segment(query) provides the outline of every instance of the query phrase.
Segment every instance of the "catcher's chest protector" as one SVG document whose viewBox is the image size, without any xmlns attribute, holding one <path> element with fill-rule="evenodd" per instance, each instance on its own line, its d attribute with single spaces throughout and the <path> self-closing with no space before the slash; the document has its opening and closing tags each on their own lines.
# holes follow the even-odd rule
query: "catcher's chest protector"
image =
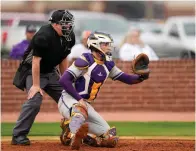
<svg viewBox="0 0 196 151">
<path fill-rule="evenodd" d="M 87 71 L 84 75 L 77 79 L 75 83 L 75 87 L 77 91 L 82 97 L 86 99 L 90 102 L 95 99 L 99 90 L 101 86 L 108 77 L 111 70 L 114 66 L 114 62 L 112 61 L 106 61 L 105 63 L 97 60 L 93 58 L 92 54 L 88 53 L 84 54 L 85 59 L 89 62 Z M 80 62 L 77 62 L 77 66 L 79 66 Z M 81 63 L 82 65 L 82 62 Z"/>
</svg>

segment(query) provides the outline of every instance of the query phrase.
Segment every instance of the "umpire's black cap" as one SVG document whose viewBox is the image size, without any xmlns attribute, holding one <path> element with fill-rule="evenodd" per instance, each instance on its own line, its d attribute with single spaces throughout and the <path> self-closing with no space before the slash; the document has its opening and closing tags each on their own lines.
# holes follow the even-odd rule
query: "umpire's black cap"
<svg viewBox="0 0 196 151">
<path fill-rule="evenodd" d="M 66 10 L 57 10 L 53 12 L 49 20 L 50 21 L 53 23 L 58 23 L 62 18 L 65 11 Z"/>
<path fill-rule="evenodd" d="M 62 20 L 63 15 L 66 13 L 68 13 L 72 16 L 73 16 L 69 11 L 65 10 L 57 10 L 53 12 L 49 20 L 50 21 L 53 23 L 57 23 Z M 69 18 L 68 19 L 69 21 Z"/>
</svg>

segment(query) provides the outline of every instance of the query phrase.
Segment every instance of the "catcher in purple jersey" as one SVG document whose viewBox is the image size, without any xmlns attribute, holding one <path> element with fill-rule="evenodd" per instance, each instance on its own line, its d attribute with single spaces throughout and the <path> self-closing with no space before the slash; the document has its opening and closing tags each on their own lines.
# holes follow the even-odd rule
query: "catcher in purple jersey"
<svg viewBox="0 0 196 151">
<path fill-rule="evenodd" d="M 89 36 L 87 44 L 92 53 L 84 53 L 80 58 L 76 59 L 73 63 L 64 73 L 60 80 L 60 84 L 64 87 L 61 98 L 59 99 L 58 106 L 60 112 L 64 118 L 61 123 L 62 133 L 60 137 L 62 144 L 71 146 L 71 149 L 79 149 L 82 142 L 92 146 L 107 147 L 115 147 L 117 143 L 119 138 L 116 134 L 116 127 L 111 128 L 105 120 L 96 112 L 91 104 L 95 100 L 100 89 L 102 85 L 103 85 L 107 78 L 120 81 L 127 84 L 134 84 L 139 83 L 148 78 L 149 72 L 148 66 L 143 65 L 146 64 L 148 65 L 149 61 L 147 56 L 140 56 L 142 59 L 138 65 L 137 62 L 139 59 L 135 62 L 134 61 L 133 71 L 137 72 L 142 74 L 134 74 L 130 75 L 123 72 L 117 67 L 115 65 L 111 58 L 111 52 L 113 48 L 113 41 L 112 37 L 108 34 L 100 32 L 94 32 Z M 141 70 L 144 66 L 145 70 Z"/>
</svg>

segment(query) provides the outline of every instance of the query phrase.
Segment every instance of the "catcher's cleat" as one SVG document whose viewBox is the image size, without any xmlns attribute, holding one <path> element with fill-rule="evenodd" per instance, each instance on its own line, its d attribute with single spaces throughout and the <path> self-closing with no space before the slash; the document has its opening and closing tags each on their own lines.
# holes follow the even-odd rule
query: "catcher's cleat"
<svg viewBox="0 0 196 151">
<path fill-rule="evenodd" d="M 89 124 L 85 123 L 77 130 L 76 135 L 75 133 L 71 139 L 71 143 L 70 146 L 71 144 L 71 149 L 74 150 L 79 150 L 80 146 L 82 142 L 82 139 L 87 136 L 88 130 L 88 125 Z"/>
<path fill-rule="evenodd" d="M 84 144 L 95 147 L 104 147 L 113 148 L 117 145 L 119 138 L 118 136 L 111 136 L 108 138 L 96 137 L 94 138 L 87 135 L 88 136 L 84 138 L 83 141 Z"/>
<path fill-rule="evenodd" d="M 116 128 L 114 127 L 112 127 L 107 133 L 102 136 L 102 140 L 101 141 L 100 146 L 104 147 L 108 147 L 112 148 L 115 147 L 118 142 L 119 138 L 119 137 L 115 135 L 117 135 Z"/>
<path fill-rule="evenodd" d="M 118 142 L 119 138 L 120 137 L 116 136 L 117 132 L 116 133 L 116 129 L 117 128 L 113 127 L 112 128 L 107 131 L 109 132 L 106 132 L 106 133 L 102 135 L 97 137 L 95 136 L 87 136 L 87 137 L 83 139 L 83 142 L 88 145 L 98 147 L 107 147 L 111 148 L 115 147 Z"/>
<path fill-rule="evenodd" d="M 62 121 L 61 122 L 60 127 L 62 128 L 62 132 L 60 136 L 60 140 L 63 145 L 68 146 L 70 144 L 71 140 L 71 134 L 69 126 L 70 120 L 69 120 L 65 118 L 64 118 L 60 120 Z"/>
<path fill-rule="evenodd" d="M 113 148 L 117 145 L 119 138 L 118 136 L 109 136 L 111 137 L 107 139 L 103 138 L 100 144 L 101 147 L 106 147 Z"/>
<path fill-rule="evenodd" d="M 115 147 L 119 139 L 119 137 L 115 135 L 117 134 L 116 132 L 116 128 L 114 127 L 112 127 L 107 133 L 101 136 L 92 135 L 91 133 L 91 135 L 87 135 L 83 140 L 83 143 L 90 146 L 97 147 L 107 147 L 111 148 Z"/>
<path fill-rule="evenodd" d="M 96 138 L 96 136 L 93 137 L 88 135 L 84 138 L 83 139 L 83 143 L 87 145 L 97 147 L 98 146 Z"/>
</svg>

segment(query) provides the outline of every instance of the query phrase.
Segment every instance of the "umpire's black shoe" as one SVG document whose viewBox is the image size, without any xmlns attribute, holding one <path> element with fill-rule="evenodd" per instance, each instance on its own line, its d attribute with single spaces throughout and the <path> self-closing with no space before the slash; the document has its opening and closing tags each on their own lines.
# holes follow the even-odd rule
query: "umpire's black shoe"
<svg viewBox="0 0 196 151">
<path fill-rule="evenodd" d="M 25 146 L 26 145 L 30 145 L 30 140 L 25 136 L 13 136 L 12 139 L 11 144 L 14 145 L 21 145 Z"/>
</svg>

